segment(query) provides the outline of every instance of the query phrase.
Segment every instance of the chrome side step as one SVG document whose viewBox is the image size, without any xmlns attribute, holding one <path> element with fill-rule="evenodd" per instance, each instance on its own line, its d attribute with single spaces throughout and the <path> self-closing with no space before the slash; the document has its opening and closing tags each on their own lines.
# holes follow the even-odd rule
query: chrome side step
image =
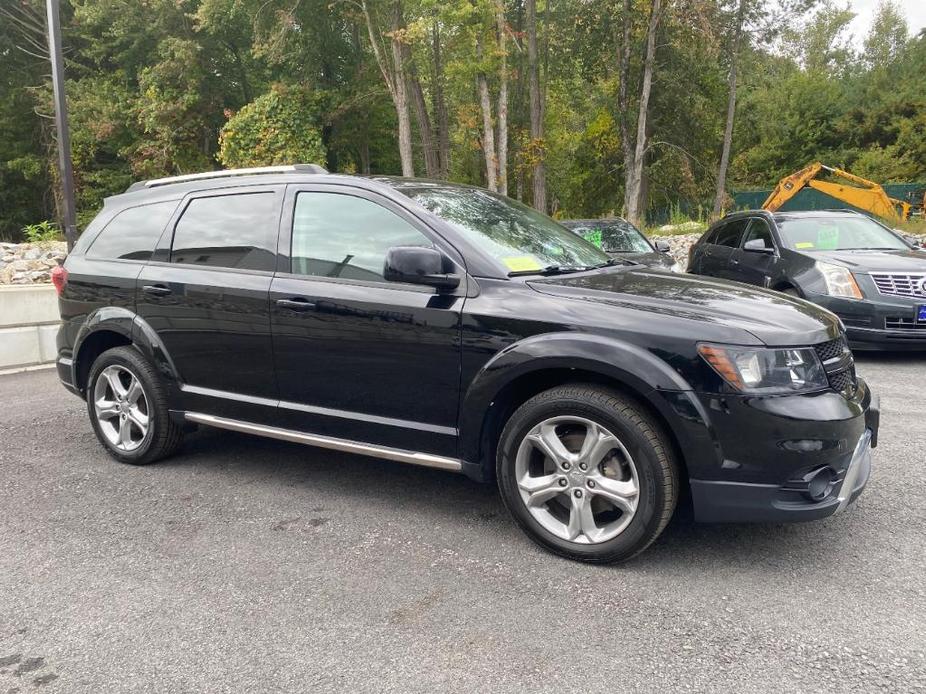
<svg viewBox="0 0 926 694">
<path fill-rule="evenodd" d="M 312 446 L 429 467 L 453 471 L 461 471 L 462 465 L 460 460 L 425 453 L 410 451 L 360 442 L 278 428 L 194 412 L 185 412 L 185 419 L 194 423 Z"/>
</svg>

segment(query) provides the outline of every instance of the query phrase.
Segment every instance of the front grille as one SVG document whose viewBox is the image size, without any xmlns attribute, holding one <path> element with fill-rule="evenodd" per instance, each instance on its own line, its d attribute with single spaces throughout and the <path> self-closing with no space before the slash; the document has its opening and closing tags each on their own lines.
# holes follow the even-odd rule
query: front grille
<svg viewBox="0 0 926 694">
<path fill-rule="evenodd" d="M 833 340 L 815 345 L 814 348 L 823 364 L 831 387 L 838 392 L 851 396 L 855 393 L 858 384 L 853 357 L 845 337 L 841 336 Z"/>
<path fill-rule="evenodd" d="M 918 322 L 912 317 L 887 317 L 885 320 L 885 328 L 889 330 L 922 330 L 926 331 L 926 323 Z"/>
<path fill-rule="evenodd" d="M 885 295 L 890 295 L 926 298 L 926 273 L 903 274 L 899 273 L 871 273 L 872 278 L 880 294 Z"/>
</svg>

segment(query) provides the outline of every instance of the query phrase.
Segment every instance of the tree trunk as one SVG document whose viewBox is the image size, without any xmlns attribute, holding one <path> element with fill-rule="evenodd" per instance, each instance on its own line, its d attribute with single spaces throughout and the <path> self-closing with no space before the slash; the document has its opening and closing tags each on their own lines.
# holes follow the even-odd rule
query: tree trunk
<svg viewBox="0 0 926 694">
<path fill-rule="evenodd" d="M 414 177 L 414 163 L 411 138 L 411 127 L 408 106 L 407 90 L 403 64 L 403 49 L 399 35 L 404 26 L 401 0 L 395 0 L 391 25 L 393 36 L 391 43 L 392 65 L 390 66 L 380 42 L 380 35 L 370 11 L 367 0 L 361 0 L 361 5 L 373 53 L 396 110 L 399 134 L 399 150 L 403 176 Z"/>
<path fill-rule="evenodd" d="M 620 48 L 618 74 L 619 79 L 618 102 L 618 115 L 621 144 L 625 174 L 632 166 L 634 149 L 629 124 L 629 91 L 632 24 L 631 12 L 632 6 L 632 0 L 624 0 L 622 11 L 622 36 Z M 627 213 L 625 205 L 624 213 Z"/>
<path fill-rule="evenodd" d="M 481 72 L 477 77 L 477 87 L 483 119 L 483 137 L 482 142 L 486 166 L 486 187 L 492 191 L 497 191 L 497 178 L 496 169 L 497 165 L 494 132 L 494 127 L 492 121 L 491 104 L 486 76 Z"/>
<path fill-rule="evenodd" d="M 507 168 L 508 150 L 508 79 L 507 42 L 504 0 L 496 0 L 495 5 L 499 52 L 500 56 L 498 105 L 497 109 L 498 129 L 497 156 L 498 192 L 504 195 L 508 194 Z"/>
<path fill-rule="evenodd" d="M 648 115 L 648 107 L 651 90 L 655 49 L 655 42 L 661 7 L 661 0 L 653 0 L 652 8 L 646 38 L 646 49 L 640 100 L 638 110 L 636 138 L 632 164 L 626 174 L 625 201 L 628 221 L 640 227 L 643 222 L 643 170 L 647 141 L 646 135 Z"/>
<path fill-rule="evenodd" d="M 408 85 L 411 95 L 420 136 L 424 159 L 426 175 L 431 178 L 437 177 L 439 172 L 439 165 L 438 154 L 435 142 L 434 133 L 420 81 L 416 69 L 410 59 L 409 53 L 406 49 L 409 68 Z"/>
<path fill-rule="evenodd" d="M 531 143 L 529 150 L 533 163 L 533 206 L 542 212 L 546 212 L 546 190 L 543 115 L 543 109 L 540 86 L 537 43 L 537 33 L 536 0 L 526 0 L 526 17 L 528 45 L 528 61 L 530 104 L 530 121 Z"/>
<path fill-rule="evenodd" d="M 439 25 L 435 20 L 432 29 L 433 72 L 431 93 L 433 113 L 437 123 L 437 133 L 439 164 L 438 177 L 444 179 L 448 178 L 450 167 L 450 152 L 449 121 L 444 92 L 444 83 L 443 64 L 441 52 Z"/>
<path fill-rule="evenodd" d="M 726 180 L 732 143 L 737 93 L 737 66 L 739 49 L 743 28 L 746 0 L 739 0 L 736 17 L 736 24 L 730 57 L 730 65 L 728 79 L 728 100 L 726 120 L 722 149 L 717 179 L 717 184 L 713 212 L 714 217 L 718 217 L 722 211 L 725 195 Z"/>
</svg>

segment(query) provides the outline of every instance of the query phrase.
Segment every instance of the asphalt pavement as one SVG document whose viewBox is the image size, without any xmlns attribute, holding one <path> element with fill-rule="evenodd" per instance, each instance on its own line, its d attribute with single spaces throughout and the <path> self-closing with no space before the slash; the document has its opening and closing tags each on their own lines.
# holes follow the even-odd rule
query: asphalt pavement
<svg viewBox="0 0 926 694">
<path fill-rule="evenodd" d="M 51 370 L 0 377 L 0 692 L 403 692 L 924 691 L 926 683 L 926 355 L 860 356 L 859 370 L 882 397 L 882 434 L 869 487 L 847 514 L 801 525 L 707 526 L 677 518 L 644 556 L 618 567 L 591 567 L 557 558 L 535 548 L 509 520 L 494 489 L 449 473 L 204 429 L 189 437 L 179 456 L 141 469 L 114 463 L 95 442 L 82 402 L 62 390 Z"/>
</svg>

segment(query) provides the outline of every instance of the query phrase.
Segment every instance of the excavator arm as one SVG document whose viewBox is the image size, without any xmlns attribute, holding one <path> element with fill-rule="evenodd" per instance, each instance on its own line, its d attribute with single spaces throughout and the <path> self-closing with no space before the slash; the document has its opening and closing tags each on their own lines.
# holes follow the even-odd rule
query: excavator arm
<svg viewBox="0 0 926 694">
<path fill-rule="evenodd" d="M 816 162 L 793 174 L 782 179 L 763 204 L 763 208 L 770 211 L 775 211 L 805 187 L 810 187 L 857 208 L 893 222 L 906 221 L 910 215 L 911 207 L 909 203 L 889 197 L 880 185 L 837 168 L 828 167 Z M 824 171 L 855 185 L 845 185 L 829 181 L 822 181 L 815 178 Z"/>
</svg>

